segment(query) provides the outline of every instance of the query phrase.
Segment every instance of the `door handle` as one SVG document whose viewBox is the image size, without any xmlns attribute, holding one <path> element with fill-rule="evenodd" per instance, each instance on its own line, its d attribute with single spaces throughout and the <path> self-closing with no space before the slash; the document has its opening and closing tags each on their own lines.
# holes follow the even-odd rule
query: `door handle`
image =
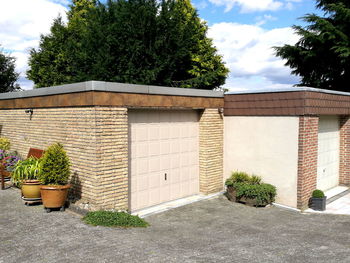
<svg viewBox="0 0 350 263">
<path fill-rule="evenodd" d="M 165 180 L 167 180 L 167 173 L 165 173 Z"/>
</svg>

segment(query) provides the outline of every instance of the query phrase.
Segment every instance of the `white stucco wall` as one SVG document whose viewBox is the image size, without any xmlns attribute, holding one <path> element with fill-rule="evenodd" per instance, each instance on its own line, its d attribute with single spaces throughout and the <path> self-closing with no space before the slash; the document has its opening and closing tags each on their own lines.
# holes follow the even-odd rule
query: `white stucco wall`
<svg viewBox="0 0 350 263">
<path fill-rule="evenodd" d="M 297 176 L 298 154 L 298 145 L 299 117 L 264 117 L 244 116 L 240 117 L 236 116 L 228 116 L 224 118 L 224 180 L 230 176 L 232 171 L 243 171 L 251 174 L 253 173 L 262 177 L 263 181 L 277 186 L 277 193 L 276 202 L 285 205 L 293 207 L 297 207 Z"/>
</svg>

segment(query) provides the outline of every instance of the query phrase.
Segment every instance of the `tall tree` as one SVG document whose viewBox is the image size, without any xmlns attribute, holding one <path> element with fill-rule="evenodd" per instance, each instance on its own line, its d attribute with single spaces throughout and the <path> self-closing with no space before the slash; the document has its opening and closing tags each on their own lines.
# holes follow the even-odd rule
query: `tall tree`
<svg viewBox="0 0 350 263">
<path fill-rule="evenodd" d="M 291 66 L 293 74 L 301 76 L 301 82 L 297 86 L 309 86 L 324 89 L 330 89 L 344 91 L 350 91 L 349 87 L 350 79 L 350 0 L 316 0 L 318 8 L 324 11 L 324 18 L 314 14 L 308 14 L 301 19 L 310 24 L 305 27 L 297 26 L 292 26 L 297 34 L 301 36 L 300 40 L 294 45 L 287 45 L 275 48 L 277 56 L 287 60 L 286 65 Z"/>
<path fill-rule="evenodd" d="M 224 84 L 228 71 L 212 42 L 206 35 L 208 29 L 205 23 L 201 21 L 189 0 L 110 0 L 105 4 L 90 0 L 75 0 L 68 13 L 68 22 L 66 26 L 57 20 L 53 26 L 49 35 L 43 36 L 38 50 L 32 49 L 28 77 L 34 81 L 37 87 L 88 80 L 98 80 L 142 84 L 147 84 L 212 89 L 217 88 Z M 47 53 L 53 55 L 51 64 L 46 63 L 41 57 L 48 57 Z M 61 61 L 66 66 L 57 68 L 55 64 Z M 48 79 L 44 76 L 52 74 L 60 77 Z M 49 45 L 45 42 L 58 41 L 57 45 Z M 56 50 L 50 52 L 49 46 Z"/>
<path fill-rule="evenodd" d="M 4 52 L 3 51 L 0 45 L 0 93 L 9 92 L 20 90 L 20 86 L 16 83 L 19 77 L 19 72 L 18 74 L 15 70 L 15 58 Z"/>
</svg>

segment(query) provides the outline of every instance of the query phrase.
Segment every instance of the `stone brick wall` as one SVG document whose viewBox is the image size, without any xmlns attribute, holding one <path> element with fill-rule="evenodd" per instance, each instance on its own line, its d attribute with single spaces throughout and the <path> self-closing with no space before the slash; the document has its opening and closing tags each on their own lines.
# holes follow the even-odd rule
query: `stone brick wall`
<svg viewBox="0 0 350 263">
<path fill-rule="evenodd" d="M 217 108 L 213 109 L 205 109 L 201 115 L 199 125 L 199 152 L 200 182 L 200 192 L 207 194 L 217 192 L 223 190 L 223 116 L 219 113 Z"/>
<path fill-rule="evenodd" d="M 71 181 L 74 186 L 73 193 L 82 203 L 89 203 L 91 208 L 114 208 L 127 209 L 127 171 L 128 167 L 127 142 L 127 108 L 91 107 L 73 107 L 71 108 L 57 108 L 35 109 L 31 117 L 23 109 L 5 110 L 0 110 L 0 120 L 1 136 L 10 138 L 12 144 L 11 149 L 16 150 L 25 158 L 30 147 L 44 149 L 54 142 L 60 142 L 64 145 L 72 164 L 71 168 L 72 176 Z"/>
<path fill-rule="evenodd" d="M 126 108 L 104 107 L 96 107 L 96 129 L 97 157 L 100 161 L 97 166 L 97 170 L 98 172 L 96 185 L 97 199 L 97 205 L 106 209 L 117 209 L 128 210 L 128 113 Z"/>
<path fill-rule="evenodd" d="M 349 116 L 341 116 L 340 121 L 340 167 L 339 172 L 340 182 L 338 182 L 342 185 L 346 185 L 350 186 L 350 120 Z"/>
<path fill-rule="evenodd" d="M 299 121 L 299 129 L 298 172 L 297 197 L 297 206 L 299 209 L 303 209 L 307 208 L 309 199 L 313 190 L 315 190 L 317 185 L 317 167 L 318 145 L 318 117 L 304 116 L 300 116 Z"/>
</svg>

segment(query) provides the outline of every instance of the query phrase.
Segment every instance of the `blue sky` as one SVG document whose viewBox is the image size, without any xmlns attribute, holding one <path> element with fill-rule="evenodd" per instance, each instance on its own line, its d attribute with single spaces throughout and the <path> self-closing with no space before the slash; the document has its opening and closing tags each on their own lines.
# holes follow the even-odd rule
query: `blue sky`
<svg viewBox="0 0 350 263">
<path fill-rule="evenodd" d="M 208 33 L 230 70 L 230 74 L 224 87 L 230 90 L 245 90 L 249 89 L 290 87 L 298 82 L 298 77 L 290 75 L 290 68 L 283 66 L 284 62 L 275 56 L 271 47 L 286 44 L 293 44 L 300 38 L 293 33 L 292 24 L 304 24 L 298 18 L 308 13 L 321 13 L 315 9 L 315 0 L 192 0 L 193 5 L 197 8 L 200 17 L 208 23 L 209 29 Z M 0 43 L 4 49 L 17 58 L 17 70 L 21 73 L 20 84 L 24 89 L 32 89 L 33 83 L 25 78 L 25 72 L 27 68 L 28 52 L 31 47 L 37 47 L 40 35 L 48 33 L 52 20 L 60 14 L 64 17 L 70 0 L 0 0 Z"/>
</svg>

